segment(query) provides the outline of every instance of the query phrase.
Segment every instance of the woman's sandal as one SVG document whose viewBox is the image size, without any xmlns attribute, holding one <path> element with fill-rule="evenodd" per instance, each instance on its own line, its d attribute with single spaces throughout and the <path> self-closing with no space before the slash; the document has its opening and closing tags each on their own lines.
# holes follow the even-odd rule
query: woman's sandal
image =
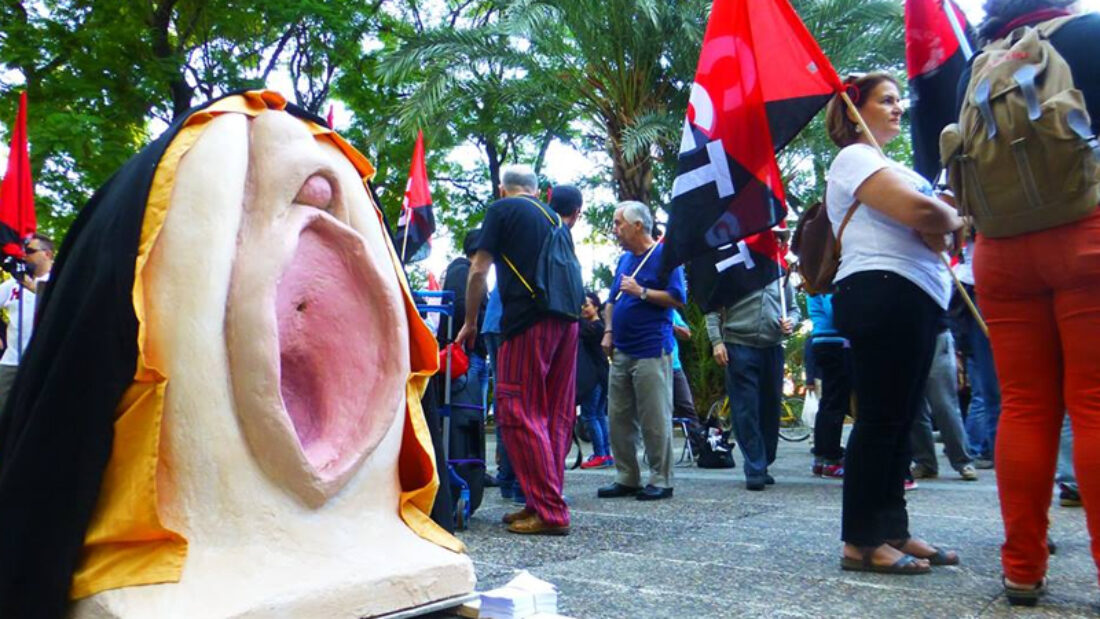
<svg viewBox="0 0 1100 619">
<path fill-rule="evenodd" d="M 911 552 L 907 553 L 917 558 L 927 560 L 931 566 L 952 566 L 957 565 L 961 562 L 958 554 L 952 551 L 946 551 L 929 543 L 929 545 L 934 551 L 931 555 L 923 556 Z M 901 549 L 908 543 L 909 539 L 906 539 L 898 543 L 886 542 L 896 549 L 907 552 Z"/>
<path fill-rule="evenodd" d="M 1046 579 L 1042 580 L 1032 587 L 1028 588 L 1022 588 L 1014 587 L 1009 585 L 1006 578 L 1002 575 L 1002 582 L 1006 597 L 1011 606 L 1036 606 L 1038 601 L 1046 592 Z"/>
<path fill-rule="evenodd" d="M 913 556 L 905 554 L 894 563 L 890 565 L 873 564 L 872 559 L 874 548 L 862 552 L 861 558 L 856 559 L 845 556 L 841 558 L 841 566 L 842 570 L 899 575 L 908 575 L 925 574 L 931 571 L 929 566 L 918 563 L 918 559 Z"/>
</svg>

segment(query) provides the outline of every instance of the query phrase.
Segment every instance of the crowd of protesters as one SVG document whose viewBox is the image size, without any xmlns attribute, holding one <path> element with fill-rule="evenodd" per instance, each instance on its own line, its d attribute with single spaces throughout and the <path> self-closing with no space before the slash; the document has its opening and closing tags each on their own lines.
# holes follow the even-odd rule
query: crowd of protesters
<svg viewBox="0 0 1100 619">
<path fill-rule="evenodd" d="M 874 71 L 845 80 L 851 104 L 834 99 L 826 110 L 826 128 L 839 150 L 828 172 L 825 205 L 834 230 L 845 221 L 834 293 L 806 295 L 811 327 L 807 383 L 818 396 L 811 475 L 842 479 L 842 569 L 893 574 L 920 574 L 961 561 L 960 553 L 927 542 L 912 532 L 905 496 L 920 480 L 940 476 L 932 427 L 938 428 L 948 462 L 962 481 L 977 481 L 980 469 L 995 469 L 1006 535 L 1003 551 L 1005 593 L 1012 604 L 1033 604 L 1046 589 L 1048 507 L 1056 481 L 1061 505 L 1097 509 L 1100 450 L 1093 447 L 1099 427 L 1100 351 L 1095 344 L 1100 292 L 1100 212 L 1069 225 L 1007 238 L 976 237 L 951 197 L 880 150 L 900 134 L 904 99 L 894 76 Z M 690 328 L 679 313 L 688 298 L 682 268 L 664 274 L 650 208 L 629 200 L 616 205 L 613 233 L 622 250 L 606 300 L 588 292 L 577 324 L 540 315 L 516 276 L 533 266 L 540 240 L 548 231 L 531 169 L 516 165 L 504 171 L 503 199 L 491 205 L 471 258 L 467 305 L 481 302 L 489 263 L 497 264 L 501 343 L 495 360 L 497 425 L 501 430 L 503 474 L 510 458 L 518 486 L 502 478 L 501 493 L 524 502 L 524 509 L 504 516 L 512 533 L 568 534 L 569 510 L 563 494 L 563 472 L 578 407 L 593 453 L 582 469 L 613 468 L 611 483 L 598 489 L 599 498 L 672 499 L 673 418 L 695 418 L 693 399 L 678 357 L 676 337 L 690 338 Z M 704 317 L 714 363 L 724 368 L 733 438 L 740 450 L 746 490 L 760 491 L 777 482 L 768 469 L 775 460 L 784 377 L 784 341 L 803 323 L 786 277 Z M 1100 33 L 1100 16 L 1090 15 L 1060 28 L 1050 41 L 1068 61 L 1093 120 L 1100 117 L 1100 65 L 1085 63 Z M 1066 0 L 988 0 L 981 34 L 987 41 L 1003 37 L 1016 28 L 1068 15 Z M 549 206 L 570 226 L 579 216 L 583 200 L 574 186 L 554 187 Z M 476 312 L 467 312 L 459 341 L 476 342 Z M 1088 518 L 1094 557 L 1100 565 L 1100 517 Z M 960 401 L 959 370 L 968 378 L 969 398 Z M 957 293 L 947 255 L 956 255 Z M 849 415 L 855 420 L 844 444 L 844 426 Z M 978 301 L 968 310 L 965 295 Z"/>
</svg>

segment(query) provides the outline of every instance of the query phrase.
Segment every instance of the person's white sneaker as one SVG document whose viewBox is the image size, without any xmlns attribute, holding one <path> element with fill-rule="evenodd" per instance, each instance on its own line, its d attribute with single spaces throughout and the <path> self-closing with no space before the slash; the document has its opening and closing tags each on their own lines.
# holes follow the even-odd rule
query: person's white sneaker
<svg viewBox="0 0 1100 619">
<path fill-rule="evenodd" d="M 976 468 L 971 464 L 967 464 L 959 470 L 960 477 L 965 481 L 977 481 L 979 478 Z"/>
</svg>

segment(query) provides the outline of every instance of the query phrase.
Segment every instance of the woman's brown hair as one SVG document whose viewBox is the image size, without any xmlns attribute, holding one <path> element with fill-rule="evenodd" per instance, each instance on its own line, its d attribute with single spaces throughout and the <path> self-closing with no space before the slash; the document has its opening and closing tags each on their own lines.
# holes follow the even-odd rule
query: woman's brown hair
<svg viewBox="0 0 1100 619">
<path fill-rule="evenodd" d="M 839 95 L 834 97 L 827 105 L 825 122 L 828 136 L 837 146 L 842 148 L 855 143 L 859 141 L 860 131 L 858 125 L 849 119 L 847 113 L 847 105 Z M 875 88 L 883 82 L 890 82 L 898 86 L 896 78 L 885 72 L 878 71 L 856 76 L 850 76 L 844 80 L 846 91 L 857 108 L 862 108 Z"/>
</svg>

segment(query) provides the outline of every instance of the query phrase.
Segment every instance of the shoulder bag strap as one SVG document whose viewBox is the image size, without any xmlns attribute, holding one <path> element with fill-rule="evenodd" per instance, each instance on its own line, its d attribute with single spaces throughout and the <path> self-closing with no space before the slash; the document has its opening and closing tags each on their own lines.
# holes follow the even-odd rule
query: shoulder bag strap
<svg viewBox="0 0 1100 619">
<path fill-rule="evenodd" d="M 533 199 L 527 196 L 518 196 L 521 198 L 536 206 L 548 220 L 554 228 L 562 224 L 560 216 L 555 213 L 556 220 L 549 214 L 539 201 Z"/>
<path fill-rule="evenodd" d="M 501 255 L 505 262 L 524 286 L 533 298 L 537 296 L 533 288 L 522 275 L 507 255 L 502 253 Z M 560 215 L 556 222 L 538 201 L 526 196 L 518 196 L 526 200 L 538 208 L 541 213 L 546 217 L 553 227 L 557 227 L 561 225 Z"/>
<path fill-rule="evenodd" d="M 504 254 L 502 254 L 502 258 L 509 267 L 524 286 L 528 290 L 532 297 L 537 296 L 534 290 L 531 286 L 521 274 L 510 259 Z"/>
</svg>

